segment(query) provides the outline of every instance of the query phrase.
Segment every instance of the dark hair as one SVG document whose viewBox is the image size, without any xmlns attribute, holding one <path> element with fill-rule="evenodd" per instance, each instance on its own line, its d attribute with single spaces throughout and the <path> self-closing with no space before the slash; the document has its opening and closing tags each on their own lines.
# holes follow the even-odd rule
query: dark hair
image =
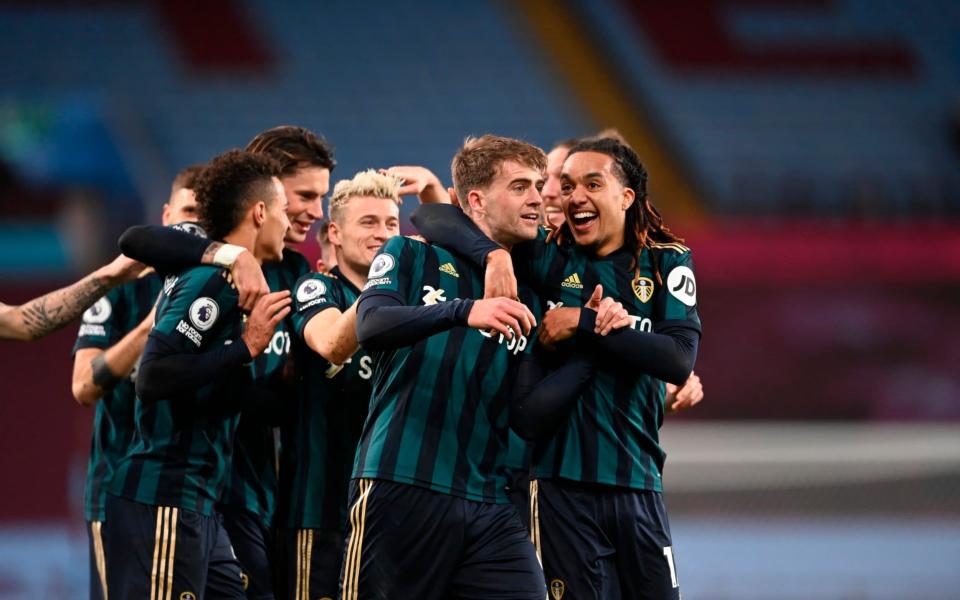
<svg viewBox="0 0 960 600">
<path fill-rule="evenodd" d="M 663 222 L 663 218 L 652 203 L 647 192 L 648 175 L 636 152 L 620 138 L 606 137 L 585 139 L 570 149 L 568 157 L 578 152 L 596 152 L 610 156 L 613 160 L 611 171 L 625 188 L 633 189 L 636 199 L 626 211 L 624 238 L 625 244 L 637 258 L 643 249 L 662 243 L 681 243 L 683 239 L 674 234 Z M 570 235 L 569 225 L 565 223 L 558 234 L 558 238 Z M 658 282 L 662 284 L 659 269 L 655 268 Z"/>
<path fill-rule="evenodd" d="M 467 205 L 467 195 L 471 189 L 485 189 L 491 184 L 497 175 L 502 164 L 507 161 L 513 161 L 541 172 L 546 170 L 546 155 L 542 149 L 520 140 L 487 134 L 478 138 L 468 137 L 453 159 L 451 168 L 454 185 L 462 205 Z"/>
<path fill-rule="evenodd" d="M 212 159 L 197 178 L 195 190 L 200 223 L 211 239 L 222 240 L 240 224 L 246 212 L 256 201 L 263 200 L 269 204 L 277 198 L 272 178 L 280 175 L 280 166 L 269 156 L 233 149 Z"/>
<path fill-rule="evenodd" d="M 279 163 L 281 170 L 281 176 L 291 175 L 301 168 L 308 167 L 321 167 L 332 171 L 336 165 L 334 157 L 334 148 L 323 138 L 303 127 L 289 126 L 278 126 L 259 133 L 246 146 L 245 151 L 268 155 Z"/>
<path fill-rule="evenodd" d="M 198 164 L 185 167 L 178 172 L 173 181 L 171 191 L 176 192 L 181 189 L 195 190 L 197 178 L 204 168 L 204 165 Z"/>
</svg>

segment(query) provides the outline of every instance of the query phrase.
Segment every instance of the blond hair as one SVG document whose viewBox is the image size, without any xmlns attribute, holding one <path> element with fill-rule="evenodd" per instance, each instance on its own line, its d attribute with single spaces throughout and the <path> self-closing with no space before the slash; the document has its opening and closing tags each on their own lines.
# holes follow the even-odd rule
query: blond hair
<svg viewBox="0 0 960 600">
<path fill-rule="evenodd" d="M 335 185 L 334 190 L 329 202 L 329 212 L 331 220 L 338 221 L 350 199 L 354 197 L 369 197 L 393 200 L 399 207 L 401 203 L 399 191 L 402 182 L 395 176 L 382 174 L 372 169 L 357 173 L 351 180 L 341 180 Z"/>
</svg>

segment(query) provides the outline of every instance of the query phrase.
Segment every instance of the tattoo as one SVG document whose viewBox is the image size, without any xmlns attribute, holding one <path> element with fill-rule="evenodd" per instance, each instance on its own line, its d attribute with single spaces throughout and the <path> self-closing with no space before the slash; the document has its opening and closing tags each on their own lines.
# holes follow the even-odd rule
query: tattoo
<svg viewBox="0 0 960 600">
<path fill-rule="evenodd" d="M 207 264 L 205 265 L 213 264 L 213 259 L 217 252 L 223 245 L 222 243 L 218 242 L 211 242 L 206 249 L 203 254 L 201 260 L 201 264 Z"/>
<path fill-rule="evenodd" d="M 31 340 L 36 340 L 64 326 L 78 317 L 98 299 L 106 293 L 110 288 L 105 278 L 91 275 L 72 285 L 55 291 L 30 301 L 20 308 L 23 323 Z"/>
</svg>

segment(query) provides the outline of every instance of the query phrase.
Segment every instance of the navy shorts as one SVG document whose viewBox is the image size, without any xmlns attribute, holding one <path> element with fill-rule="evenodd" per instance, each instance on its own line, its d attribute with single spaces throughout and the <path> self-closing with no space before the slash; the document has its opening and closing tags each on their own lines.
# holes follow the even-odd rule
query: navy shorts
<svg viewBox="0 0 960 600">
<path fill-rule="evenodd" d="M 106 584 L 106 568 L 102 534 L 103 526 L 103 522 L 99 521 L 87 521 L 87 531 L 89 540 L 90 568 L 90 600 L 104 600 L 104 596 L 103 589 Z"/>
<path fill-rule="evenodd" d="M 284 545 L 287 596 L 296 600 L 332 600 L 337 598 L 339 577 L 343 552 L 343 532 L 338 530 L 330 530 L 303 528 L 301 529 L 285 529 L 283 533 Z"/>
<path fill-rule="evenodd" d="M 228 535 L 235 554 L 241 566 L 243 583 L 248 600 L 274 600 L 274 548 L 272 532 L 264 525 L 259 517 L 246 510 L 229 506 L 218 506 L 223 521 L 223 525 Z"/>
<path fill-rule="evenodd" d="M 514 505 L 476 502 L 415 486 L 379 480 L 355 479 L 350 482 L 350 510 L 340 587 L 342 600 L 414 598 L 424 600 L 457 598 L 483 600 L 544 600 L 546 592 L 543 576 L 535 551 Z"/>
<path fill-rule="evenodd" d="M 541 556 L 550 598 L 558 600 L 660 600 L 679 599 L 680 595 L 666 510 L 660 493 L 554 479 L 531 481 L 532 536 Z"/>
<path fill-rule="evenodd" d="M 107 595 L 112 598 L 168 598 L 182 600 L 245 599 L 241 570 L 219 516 L 208 516 L 175 507 L 151 506 L 108 494 L 106 504 L 107 525 L 103 529 L 103 545 L 107 566 Z"/>
</svg>

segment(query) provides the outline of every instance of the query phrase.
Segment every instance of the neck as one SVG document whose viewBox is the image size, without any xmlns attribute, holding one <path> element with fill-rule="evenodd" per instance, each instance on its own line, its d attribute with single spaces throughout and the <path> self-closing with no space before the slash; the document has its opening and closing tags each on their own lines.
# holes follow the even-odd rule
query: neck
<svg viewBox="0 0 960 600">
<path fill-rule="evenodd" d="M 337 267 L 342 275 L 354 285 L 358 289 L 362 290 L 366 283 L 369 270 L 369 265 L 363 270 L 355 268 L 345 258 L 340 248 L 335 248 L 335 254 L 337 261 Z"/>
<path fill-rule="evenodd" d="M 512 240 L 506 240 L 497 232 L 493 231 L 484 219 L 479 217 L 473 219 L 478 228 L 489 238 L 498 244 L 503 246 L 509 253 L 512 249 L 513 244 Z"/>
<path fill-rule="evenodd" d="M 625 240 L 623 232 L 611 239 L 606 243 L 601 246 L 597 247 L 596 255 L 601 257 L 609 255 L 617 251 L 624 246 Z"/>
<path fill-rule="evenodd" d="M 257 237 L 257 232 L 252 229 L 244 227 L 239 227 L 224 237 L 224 242 L 244 247 L 249 251 L 260 264 L 264 261 L 258 250 Z"/>
</svg>

